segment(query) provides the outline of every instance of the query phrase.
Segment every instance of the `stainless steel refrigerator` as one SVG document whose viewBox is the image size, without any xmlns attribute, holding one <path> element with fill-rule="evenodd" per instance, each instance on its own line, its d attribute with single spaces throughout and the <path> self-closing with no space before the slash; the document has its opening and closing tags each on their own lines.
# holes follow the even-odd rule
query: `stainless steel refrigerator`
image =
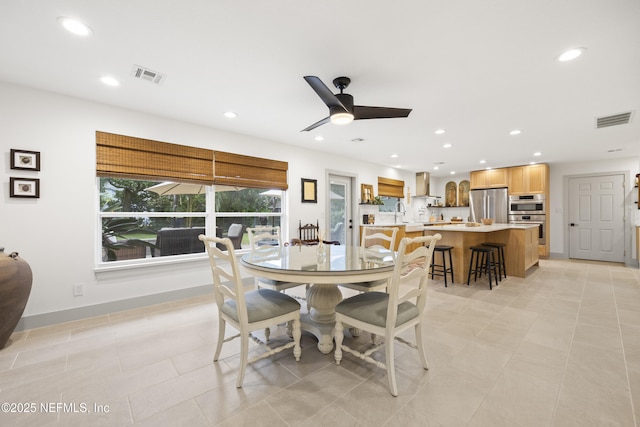
<svg viewBox="0 0 640 427">
<path fill-rule="evenodd" d="M 478 223 L 483 218 L 490 218 L 494 219 L 494 223 L 508 223 L 508 191 L 506 187 L 505 188 L 483 189 L 471 190 L 469 195 L 470 211 L 471 220 Z"/>
</svg>

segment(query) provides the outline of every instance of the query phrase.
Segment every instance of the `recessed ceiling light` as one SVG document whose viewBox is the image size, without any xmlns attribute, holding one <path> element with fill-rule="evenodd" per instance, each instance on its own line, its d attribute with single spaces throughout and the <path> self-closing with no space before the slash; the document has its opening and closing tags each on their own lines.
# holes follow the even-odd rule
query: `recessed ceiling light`
<svg viewBox="0 0 640 427">
<path fill-rule="evenodd" d="M 314 137 L 315 141 L 323 141 L 324 139 L 324 137 L 320 135 Z"/>
<path fill-rule="evenodd" d="M 574 48 L 567 50 L 558 56 L 557 59 L 558 61 L 563 62 L 570 61 L 575 59 L 582 55 L 586 49 L 582 47 L 578 48 Z"/>
<path fill-rule="evenodd" d="M 536 152 L 532 154 L 535 156 L 540 156 L 543 154 L 540 152 Z"/>
<path fill-rule="evenodd" d="M 402 165 L 397 165 L 394 167 L 398 168 L 402 168 Z"/>
<path fill-rule="evenodd" d="M 393 154 L 389 157 L 393 158 L 397 158 L 399 156 L 397 154 Z"/>
<path fill-rule="evenodd" d="M 439 129 L 434 132 L 436 135 L 440 135 L 445 133 L 447 131 L 444 129 Z"/>
<path fill-rule="evenodd" d="M 434 166 L 433 169 L 435 170 L 439 170 L 439 167 L 438 166 Z"/>
<path fill-rule="evenodd" d="M 481 164 L 485 164 L 486 162 L 486 160 L 480 160 L 479 164 L 480 163 Z"/>
<path fill-rule="evenodd" d="M 508 133 L 511 135 L 518 135 L 522 133 L 522 131 L 518 129 L 515 129 L 511 131 Z"/>
<path fill-rule="evenodd" d="M 119 81 L 113 77 L 109 76 L 104 76 L 100 78 L 100 80 L 101 82 L 106 85 L 115 87 L 120 85 Z"/>
<path fill-rule="evenodd" d="M 57 20 L 66 30 L 76 35 L 83 36 L 89 36 L 93 34 L 92 29 L 85 24 L 77 20 L 71 18 L 65 17 L 59 17 Z"/>
<path fill-rule="evenodd" d="M 237 117 L 238 115 L 238 114 L 232 111 L 228 111 L 224 113 L 224 117 L 232 119 Z"/>
<path fill-rule="evenodd" d="M 455 171 L 451 171 L 450 173 L 451 175 L 455 175 Z"/>
<path fill-rule="evenodd" d="M 452 144 L 451 143 L 447 143 L 443 145 L 443 148 L 451 148 L 452 146 Z"/>
<path fill-rule="evenodd" d="M 493 167 L 487 167 L 484 169 L 489 170 L 493 169 L 491 168 Z"/>
<path fill-rule="evenodd" d="M 533 165 L 537 163 L 533 161 L 532 161 L 528 163 L 531 165 Z"/>
</svg>

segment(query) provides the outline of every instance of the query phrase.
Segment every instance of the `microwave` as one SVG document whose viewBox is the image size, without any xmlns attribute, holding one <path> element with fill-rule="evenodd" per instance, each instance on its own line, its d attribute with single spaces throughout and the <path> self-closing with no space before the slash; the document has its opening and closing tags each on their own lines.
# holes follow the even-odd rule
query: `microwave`
<svg viewBox="0 0 640 427">
<path fill-rule="evenodd" d="M 545 195 L 539 194 L 533 195 L 521 195 L 509 196 L 509 215 L 528 214 L 546 214 L 545 199 Z"/>
</svg>

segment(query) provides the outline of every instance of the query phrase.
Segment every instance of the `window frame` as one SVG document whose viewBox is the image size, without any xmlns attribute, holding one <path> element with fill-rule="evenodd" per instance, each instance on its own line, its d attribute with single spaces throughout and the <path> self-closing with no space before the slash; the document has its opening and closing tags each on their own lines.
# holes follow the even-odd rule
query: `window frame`
<svg viewBox="0 0 640 427">
<path fill-rule="evenodd" d="M 126 260 L 102 261 L 102 221 L 106 218 L 128 218 L 132 217 L 159 218 L 205 218 L 205 235 L 215 235 L 217 217 L 235 217 L 250 218 L 255 217 L 280 218 L 280 224 L 282 231 L 287 230 L 287 217 L 286 213 L 287 191 L 282 190 L 280 212 L 215 212 L 215 199 L 216 193 L 213 186 L 207 186 L 205 193 L 205 211 L 201 212 L 102 212 L 100 206 L 100 177 L 98 176 L 95 183 L 97 191 L 96 204 L 96 221 L 95 264 L 94 271 L 99 272 L 158 266 L 164 266 L 172 264 L 208 260 L 207 252 L 154 257 L 139 258 Z M 236 254 L 243 254 L 249 251 L 249 247 L 235 250 Z M 149 179 L 139 179 L 143 181 Z"/>
</svg>

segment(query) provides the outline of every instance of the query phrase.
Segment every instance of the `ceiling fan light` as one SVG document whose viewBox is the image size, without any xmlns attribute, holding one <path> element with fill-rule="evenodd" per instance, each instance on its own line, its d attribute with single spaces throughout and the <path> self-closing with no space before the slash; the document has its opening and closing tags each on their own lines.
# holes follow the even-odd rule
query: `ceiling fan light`
<svg viewBox="0 0 640 427">
<path fill-rule="evenodd" d="M 351 123 L 354 119 L 354 115 L 346 112 L 339 112 L 331 115 L 331 119 L 330 119 L 333 124 L 340 125 L 345 125 Z"/>
</svg>

